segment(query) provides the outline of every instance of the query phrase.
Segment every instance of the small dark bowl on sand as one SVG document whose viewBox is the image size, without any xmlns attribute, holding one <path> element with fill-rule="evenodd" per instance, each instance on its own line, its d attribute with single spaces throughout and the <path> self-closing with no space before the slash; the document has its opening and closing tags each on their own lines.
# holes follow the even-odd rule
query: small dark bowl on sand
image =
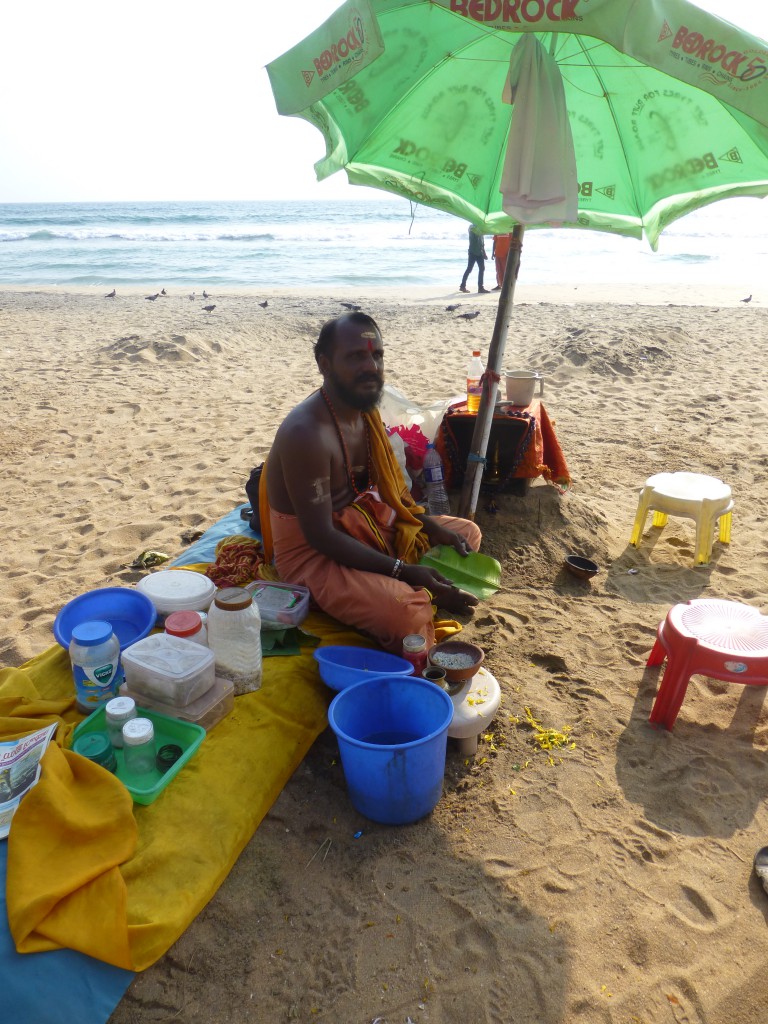
<svg viewBox="0 0 768 1024">
<path fill-rule="evenodd" d="M 565 558 L 564 564 L 565 568 L 573 575 L 578 578 L 588 580 L 594 577 L 599 571 L 599 567 L 596 562 L 584 557 L 575 555 L 570 555 Z"/>
</svg>

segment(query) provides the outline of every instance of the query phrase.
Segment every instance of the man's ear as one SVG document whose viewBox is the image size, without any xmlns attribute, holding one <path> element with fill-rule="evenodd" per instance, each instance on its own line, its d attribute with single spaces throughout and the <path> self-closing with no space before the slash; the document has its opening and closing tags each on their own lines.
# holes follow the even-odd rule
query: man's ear
<svg viewBox="0 0 768 1024">
<path fill-rule="evenodd" d="M 330 360 L 325 354 L 321 354 L 316 360 L 320 373 L 324 378 L 327 374 L 330 367 Z"/>
</svg>

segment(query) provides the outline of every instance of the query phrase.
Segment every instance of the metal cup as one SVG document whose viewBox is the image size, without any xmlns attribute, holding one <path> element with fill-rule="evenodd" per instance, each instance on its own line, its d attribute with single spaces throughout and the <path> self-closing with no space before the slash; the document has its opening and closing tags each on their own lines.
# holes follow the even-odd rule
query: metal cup
<svg viewBox="0 0 768 1024">
<path fill-rule="evenodd" d="M 423 670 L 422 677 L 427 680 L 434 683 L 444 689 L 446 685 L 446 673 L 443 668 L 432 666 Z"/>
</svg>

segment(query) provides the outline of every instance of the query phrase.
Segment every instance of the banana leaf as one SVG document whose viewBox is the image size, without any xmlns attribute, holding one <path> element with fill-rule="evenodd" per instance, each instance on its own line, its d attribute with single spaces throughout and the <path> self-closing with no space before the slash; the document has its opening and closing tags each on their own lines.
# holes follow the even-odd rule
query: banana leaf
<svg viewBox="0 0 768 1024">
<path fill-rule="evenodd" d="M 500 584 L 501 567 L 499 562 L 487 555 L 476 552 L 463 556 L 451 546 L 441 545 L 432 548 L 421 557 L 420 564 L 434 569 L 453 582 L 461 589 L 473 594 L 481 600 L 486 600 L 499 590 Z"/>
</svg>

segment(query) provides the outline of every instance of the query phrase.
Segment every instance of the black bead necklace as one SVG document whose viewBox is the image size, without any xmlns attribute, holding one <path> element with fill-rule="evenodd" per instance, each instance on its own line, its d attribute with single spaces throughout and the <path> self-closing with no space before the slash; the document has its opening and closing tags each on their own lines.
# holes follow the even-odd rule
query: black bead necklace
<svg viewBox="0 0 768 1024">
<path fill-rule="evenodd" d="M 363 422 L 366 440 L 367 460 L 368 486 L 362 490 L 358 488 L 355 482 L 348 450 L 336 413 L 325 388 L 321 387 L 320 392 L 328 408 L 334 423 L 341 444 L 346 472 L 349 483 L 356 495 L 361 496 L 373 486 L 373 466 L 371 450 L 370 429 L 367 419 L 363 415 Z"/>
</svg>

